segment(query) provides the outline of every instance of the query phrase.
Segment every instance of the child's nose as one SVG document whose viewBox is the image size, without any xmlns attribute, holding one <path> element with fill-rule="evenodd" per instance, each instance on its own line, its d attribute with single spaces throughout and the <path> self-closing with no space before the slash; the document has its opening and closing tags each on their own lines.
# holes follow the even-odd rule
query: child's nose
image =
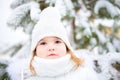
<svg viewBox="0 0 120 80">
<path fill-rule="evenodd" d="M 55 46 L 52 44 L 50 44 L 48 48 L 48 51 L 54 51 L 55 50 Z"/>
<path fill-rule="evenodd" d="M 54 48 L 49 48 L 48 51 L 54 51 Z"/>
</svg>

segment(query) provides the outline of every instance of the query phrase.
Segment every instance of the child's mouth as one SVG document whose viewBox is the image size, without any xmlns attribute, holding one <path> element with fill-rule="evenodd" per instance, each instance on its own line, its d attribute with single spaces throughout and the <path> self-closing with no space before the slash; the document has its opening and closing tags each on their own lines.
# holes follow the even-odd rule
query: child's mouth
<svg viewBox="0 0 120 80">
<path fill-rule="evenodd" d="M 58 56 L 55 54 L 50 54 L 47 56 Z"/>
</svg>

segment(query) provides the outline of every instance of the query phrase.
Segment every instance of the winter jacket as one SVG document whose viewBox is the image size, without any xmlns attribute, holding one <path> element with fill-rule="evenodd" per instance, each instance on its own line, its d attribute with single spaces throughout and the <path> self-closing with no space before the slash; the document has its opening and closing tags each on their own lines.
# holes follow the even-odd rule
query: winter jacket
<svg viewBox="0 0 120 80">
<path fill-rule="evenodd" d="M 97 76 L 93 69 L 89 67 L 91 65 L 86 65 L 86 62 L 84 62 L 81 66 L 76 69 L 74 68 L 75 64 L 75 63 L 70 60 L 70 55 L 67 55 L 63 57 L 58 59 L 46 60 L 47 59 L 37 58 L 39 57 L 35 56 L 32 64 L 33 65 L 35 69 L 37 74 L 36 75 L 32 74 L 30 70 L 29 69 L 29 68 L 24 69 L 23 74 L 23 80 L 98 80 Z"/>
<path fill-rule="evenodd" d="M 93 64 L 91 59 L 89 55 L 84 55 L 87 53 L 84 51 L 78 51 L 77 53 L 79 57 L 84 59 L 84 63 L 79 67 L 76 69 L 73 68 L 74 64 L 72 61 L 69 61 L 70 57 L 69 55 L 68 57 L 68 55 L 56 60 L 50 60 L 52 61 L 42 59 L 35 57 L 34 62 L 33 64 L 36 69 L 37 67 L 37 75 L 33 75 L 30 70 L 28 66 L 29 66 L 29 59 L 20 59 L 13 61 L 15 62 L 10 63 L 6 70 L 10 78 L 10 80 L 99 80 L 97 79 L 97 75 L 94 71 L 93 68 Z M 79 52 L 80 54 L 80 55 L 78 54 Z"/>
</svg>

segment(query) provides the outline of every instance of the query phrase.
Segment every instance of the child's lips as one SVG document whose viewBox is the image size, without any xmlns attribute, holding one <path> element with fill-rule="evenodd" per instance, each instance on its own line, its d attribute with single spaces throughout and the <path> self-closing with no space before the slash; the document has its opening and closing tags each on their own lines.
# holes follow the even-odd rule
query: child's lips
<svg viewBox="0 0 120 80">
<path fill-rule="evenodd" d="M 56 54 L 52 53 L 47 56 L 58 56 Z"/>
</svg>

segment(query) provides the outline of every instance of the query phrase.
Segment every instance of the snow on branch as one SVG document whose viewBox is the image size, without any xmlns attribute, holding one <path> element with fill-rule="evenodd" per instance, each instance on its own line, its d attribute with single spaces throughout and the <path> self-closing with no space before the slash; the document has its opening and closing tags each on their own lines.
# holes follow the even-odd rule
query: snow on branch
<svg viewBox="0 0 120 80">
<path fill-rule="evenodd" d="M 97 14 L 98 14 L 100 9 L 102 8 L 106 8 L 110 16 L 113 18 L 118 15 L 120 14 L 120 10 L 115 6 L 108 1 L 106 0 L 101 0 L 97 1 L 97 2 L 94 8 L 94 12 Z"/>
<path fill-rule="evenodd" d="M 28 34 L 29 32 L 30 34 L 31 30 L 36 22 L 39 20 L 39 15 L 41 11 L 39 8 L 40 5 L 38 5 L 40 4 L 34 1 L 30 1 L 32 2 L 26 3 L 24 4 L 19 6 L 13 10 L 13 12 L 10 17 L 9 17 L 7 22 L 8 26 L 13 27 L 11 28 L 16 29 L 18 27 L 23 27 L 25 31 L 26 33 L 26 30 Z M 30 31 L 28 31 L 29 29 Z"/>
<path fill-rule="evenodd" d="M 29 3 L 31 1 L 39 2 L 43 0 L 15 0 L 10 4 L 12 5 L 10 5 L 12 9 L 14 9 L 23 4 Z"/>
</svg>

